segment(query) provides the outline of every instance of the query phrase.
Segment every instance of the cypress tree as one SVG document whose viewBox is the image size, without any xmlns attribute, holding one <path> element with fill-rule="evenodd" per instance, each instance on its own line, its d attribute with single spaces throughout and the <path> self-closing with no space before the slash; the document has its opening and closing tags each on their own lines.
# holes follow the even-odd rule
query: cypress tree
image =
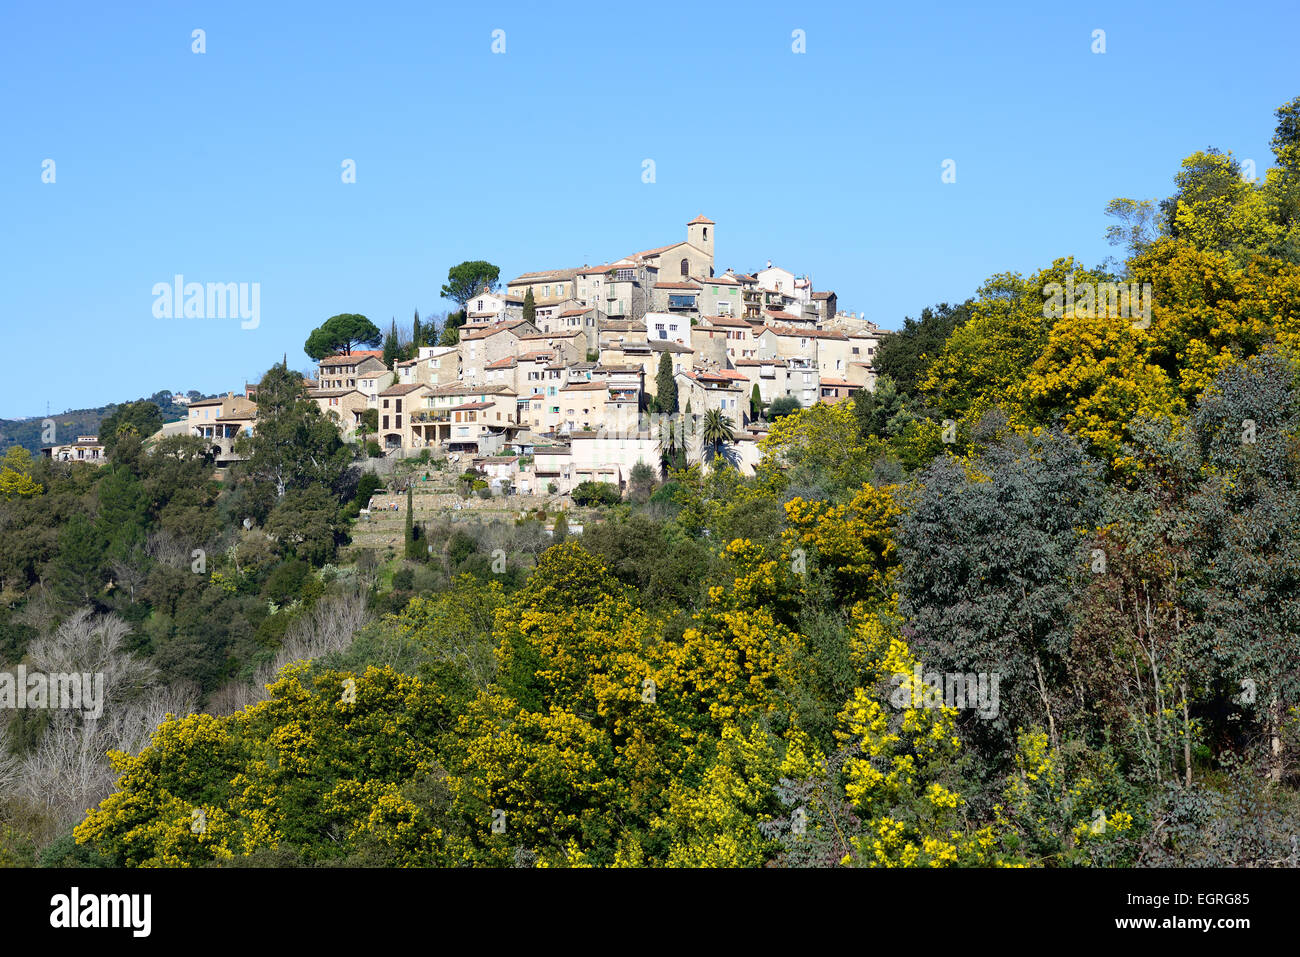
<svg viewBox="0 0 1300 957">
<path fill-rule="evenodd" d="M 675 414 L 678 410 L 678 394 L 672 367 L 671 355 L 665 351 L 661 357 L 656 377 L 656 404 L 658 413 Z"/>
</svg>

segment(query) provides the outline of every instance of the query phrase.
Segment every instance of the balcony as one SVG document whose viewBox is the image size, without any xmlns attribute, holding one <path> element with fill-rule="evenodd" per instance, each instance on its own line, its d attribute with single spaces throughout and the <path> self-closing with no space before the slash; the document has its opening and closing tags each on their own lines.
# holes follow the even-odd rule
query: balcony
<svg viewBox="0 0 1300 957">
<path fill-rule="evenodd" d="M 450 421 L 450 410 L 418 410 L 411 413 L 411 424 L 434 423 L 445 423 Z"/>
</svg>

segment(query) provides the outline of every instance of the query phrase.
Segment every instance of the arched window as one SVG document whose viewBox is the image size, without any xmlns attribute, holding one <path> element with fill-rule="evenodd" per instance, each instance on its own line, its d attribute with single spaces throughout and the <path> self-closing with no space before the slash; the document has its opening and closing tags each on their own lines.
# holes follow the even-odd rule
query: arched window
<svg viewBox="0 0 1300 957">
<path fill-rule="evenodd" d="M 680 263 L 680 272 L 683 277 L 687 277 L 689 274 L 689 264 L 687 259 L 683 258 Z"/>
<path fill-rule="evenodd" d="M 702 237 L 704 241 L 708 241 L 708 232 L 707 227 L 703 227 L 702 233 Z"/>
</svg>

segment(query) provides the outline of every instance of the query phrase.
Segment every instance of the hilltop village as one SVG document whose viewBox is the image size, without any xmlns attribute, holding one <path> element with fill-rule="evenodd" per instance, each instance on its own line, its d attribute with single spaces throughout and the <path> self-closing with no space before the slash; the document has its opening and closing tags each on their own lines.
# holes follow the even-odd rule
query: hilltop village
<svg viewBox="0 0 1300 957">
<path fill-rule="evenodd" d="M 686 224 L 684 239 L 595 265 L 523 273 L 496 290 L 484 288 L 467 302 L 457 345 L 422 346 L 415 357 L 386 366 L 380 350 L 355 350 L 321 359 L 308 393 L 350 441 L 375 440 L 385 456 L 405 457 L 426 450 L 489 476 L 495 489 L 523 493 L 568 490 L 587 480 L 625 487 L 637 462 L 657 463 L 664 440 L 663 405 L 655 400 L 667 369 L 676 388 L 675 432 L 690 460 L 708 459 L 699 423 L 715 409 L 730 428 L 723 456 L 743 473 L 751 473 L 759 457 L 757 443 L 767 429 L 763 411 L 779 399 L 803 407 L 840 401 L 874 384 L 873 361 L 884 332 L 864 318 L 839 311 L 835 291 L 814 289 L 810 279 L 771 263 L 751 274 L 715 266 L 716 223 L 701 215 Z M 255 387 L 190 403 L 183 429 L 210 442 L 218 467 L 236 462 L 235 438 L 256 428 Z M 373 429 L 363 422 L 368 408 L 377 410 Z"/>
</svg>

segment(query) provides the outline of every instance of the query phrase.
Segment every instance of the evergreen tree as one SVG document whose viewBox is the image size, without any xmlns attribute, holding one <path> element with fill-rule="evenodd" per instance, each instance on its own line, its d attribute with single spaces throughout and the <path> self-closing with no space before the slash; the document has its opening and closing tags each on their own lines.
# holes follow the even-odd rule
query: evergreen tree
<svg viewBox="0 0 1300 957">
<path fill-rule="evenodd" d="M 277 499 L 290 489 L 303 489 L 316 484 L 335 491 L 342 479 L 350 456 L 341 439 L 337 426 L 323 415 L 315 401 L 307 397 L 301 375 L 277 364 L 262 378 L 257 391 L 257 424 L 253 434 L 239 437 L 235 444 L 236 452 L 246 459 L 238 468 L 243 477 L 272 485 Z"/>
<path fill-rule="evenodd" d="M 675 414 L 678 410 L 678 395 L 672 365 L 671 355 L 666 351 L 661 357 L 656 377 L 657 394 L 656 399 L 656 407 L 658 412 L 668 414 Z"/>
<path fill-rule="evenodd" d="M 398 333 L 395 319 L 393 317 L 389 333 L 384 337 L 382 360 L 387 367 L 391 369 L 395 362 L 400 359 L 401 348 L 398 337 Z"/>
<path fill-rule="evenodd" d="M 104 541 L 92 523 L 83 513 L 75 513 L 58 533 L 57 552 L 54 559 L 54 589 L 61 597 L 73 603 L 79 604 L 96 601 L 101 590 L 104 559 Z"/>
<path fill-rule="evenodd" d="M 760 418 L 762 414 L 763 406 L 759 384 L 755 383 L 751 389 L 750 406 L 751 420 L 756 420 Z"/>
<path fill-rule="evenodd" d="M 523 320 L 532 323 L 535 319 L 536 307 L 533 292 L 530 286 L 525 295 L 523 310 Z"/>
<path fill-rule="evenodd" d="M 408 484 L 405 523 L 405 554 L 408 559 L 419 559 L 419 543 L 413 517 L 413 486 Z"/>
<path fill-rule="evenodd" d="M 459 328 L 467 320 L 465 311 L 461 311 L 447 315 L 438 344 L 442 346 L 456 346 L 459 342 Z"/>
</svg>

